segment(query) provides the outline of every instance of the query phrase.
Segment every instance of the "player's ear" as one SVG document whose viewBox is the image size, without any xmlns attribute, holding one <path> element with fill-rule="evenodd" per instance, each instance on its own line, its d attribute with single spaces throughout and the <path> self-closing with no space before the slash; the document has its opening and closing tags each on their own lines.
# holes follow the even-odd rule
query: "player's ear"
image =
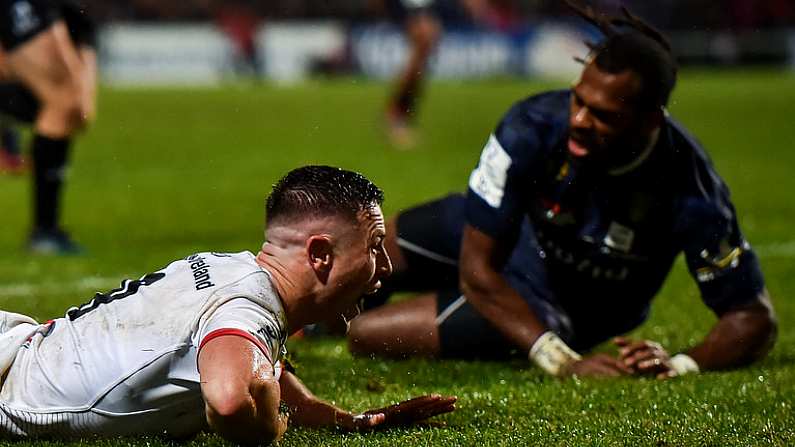
<svg viewBox="0 0 795 447">
<path fill-rule="evenodd" d="M 324 284 L 326 283 L 334 262 L 333 248 L 333 244 L 328 235 L 312 235 L 307 239 L 306 248 L 309 263 L 320 281 Z"/>
</svg>

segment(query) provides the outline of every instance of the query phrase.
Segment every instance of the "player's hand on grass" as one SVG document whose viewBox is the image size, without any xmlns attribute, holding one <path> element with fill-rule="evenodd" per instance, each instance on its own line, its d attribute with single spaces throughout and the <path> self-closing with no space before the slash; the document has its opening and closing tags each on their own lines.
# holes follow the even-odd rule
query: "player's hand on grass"
<svg viewBox="0 0 795 447">
<path fill-rule="evenodd" d="M 619 357 L 624 365 L 632 369 L 636 374 L 645 375 L 652 375 L 660 379 L 669 378 L 677 375 L 670 363 L 671 358 L 669 354 L 659 343 L 648 340 L 633 340 L 622 337 L 615 337 L 614 342 L 619 348 Z"/>
<path fill-rule="evenodd" d="M 411 424 L 438 415 L 454 411 L 457 397 L 434 395 L 427 395 L 414 398 L 397 404 L 379 409 L 370 410 L 356 415 L 348 413 L 336 421 L 338 427 L 350 430 L 364 430 Z"/>
<path fill-rule="evenodd" d="M 625 365 L 620 359 L 604 353 L 598 353 L 586 357 L 569 365 L 565 371 L 570 375 L 574 375 L 582 377 L 616 377 L 633 374 L 633 370 Z"/>
</svg>

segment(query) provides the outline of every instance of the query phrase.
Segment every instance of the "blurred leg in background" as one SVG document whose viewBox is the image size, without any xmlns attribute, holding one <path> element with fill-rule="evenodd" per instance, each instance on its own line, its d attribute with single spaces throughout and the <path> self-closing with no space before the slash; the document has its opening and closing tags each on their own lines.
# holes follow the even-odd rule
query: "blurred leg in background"
<svg viewBox="0 0 795 447">
<path fill-rule="evenodd" d="M 428 60 L 440 38 L 442 33 L 442 26 L 433 9 L 434 0 L 387 0 L 389 14 L 396 20 L 401 21 L 409 44 L 409 54 L 408 59 L 395 84 L 386 111 L 387 131 L 391 143 L 398 149 L 411 149 L 416 143 L 414 124 L 417 111 L 417 103 L 421 95 Z"/>
<path fill-rule="evenodd" d="M 5 54 L 2 58 L 4 81 L 0 86 L 1 109 L 22 122 L 33 123 L 31 150 L 33 165 L 33 226 L 27 248 L 35 254 L 75 254 L 81 251 L 60 224 L 62 193 L 72 138 L 94 120 L 95 111 L 96 77 L 96 60 L 93 25 L 78 6 L 65 1 L 54 3 L 38 0 L 2 0 L 0 12 L 2 46 Z"/>
</svg>

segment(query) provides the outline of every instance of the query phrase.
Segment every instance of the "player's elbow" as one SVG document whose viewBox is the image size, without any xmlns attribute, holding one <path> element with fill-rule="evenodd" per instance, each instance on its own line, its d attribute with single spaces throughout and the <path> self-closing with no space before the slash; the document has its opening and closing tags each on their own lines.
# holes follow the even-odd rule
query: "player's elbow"
<svg viewBox="0 0 795 447">
<path fill-rule="evenodd" d="M 471 264 L 461 269 L 459 277 L 459 286 L 463 294 L 470 301 L 479 301 L 487 304 L 492 299 L 493 293 L 491 293 L 499 287 L 497 281 L 500 275 L 485 266 L 476 266 Z"/>
<path fill-rule="evenodd" d="M 748 364 L 762 359 L 769 353 L 776 341 L 778 330 L 778 324 L 776 316 L 766 292 L 764 292 L 756 303 L 746 308 L 735 311 L 731 316 L 735 333 L 741 334 L 739 350 L 743 353 L 740 364 Z"/>
<path fill-rule="evenodd" d="M 226 439 L 241 444 L 260 444 L 267 445 L 278 439 L 282 433 L 277 409 L 270 411 L 258 407 L 254 398 L 246 389 L 241 389 L 233 385 L 220 385 L 218 390 L 205 391 L 205 407 L 206 419 L 210 428 Z"/>
</svg>

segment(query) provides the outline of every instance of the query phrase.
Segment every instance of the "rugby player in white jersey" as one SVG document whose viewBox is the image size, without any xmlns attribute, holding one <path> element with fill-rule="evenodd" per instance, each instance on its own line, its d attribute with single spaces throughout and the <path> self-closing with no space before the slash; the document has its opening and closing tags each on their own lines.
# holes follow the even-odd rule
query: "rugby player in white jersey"
<svg viewBox="0 0 795 447">
<path fill-rule="evenodd" d="M 357 299 L 380 288 L 380 280 L 391 273 L 391 263 L 383 245 L 385 230 L 380 204 L 384 194 L 360 174 L 324 166 L 310 166 L 293 170 L 277 183 L 267 201 L 266 241 L 258 253 L 197 253 L 138 279 L 124 281 L 119 289 L 96 296 L 86 304 L 69 309 L 64 317 L 40 324 L 23 315 L 0 311 L 0 435 L 7 437 L 51 437 L 142 435 L 190 436 L 208 427 L 233 442 L 266 444 L 280 438 L 289 423 L 311 427 L 333 426 L 352 430 L 409 423 L 454 410 L 455 397 L 424 396 L 389 407 L 354 415 L 315 397 L 281 362 L 288 334 L 331 313 L 351 318 L 357 313 Z"/>
</svg>

